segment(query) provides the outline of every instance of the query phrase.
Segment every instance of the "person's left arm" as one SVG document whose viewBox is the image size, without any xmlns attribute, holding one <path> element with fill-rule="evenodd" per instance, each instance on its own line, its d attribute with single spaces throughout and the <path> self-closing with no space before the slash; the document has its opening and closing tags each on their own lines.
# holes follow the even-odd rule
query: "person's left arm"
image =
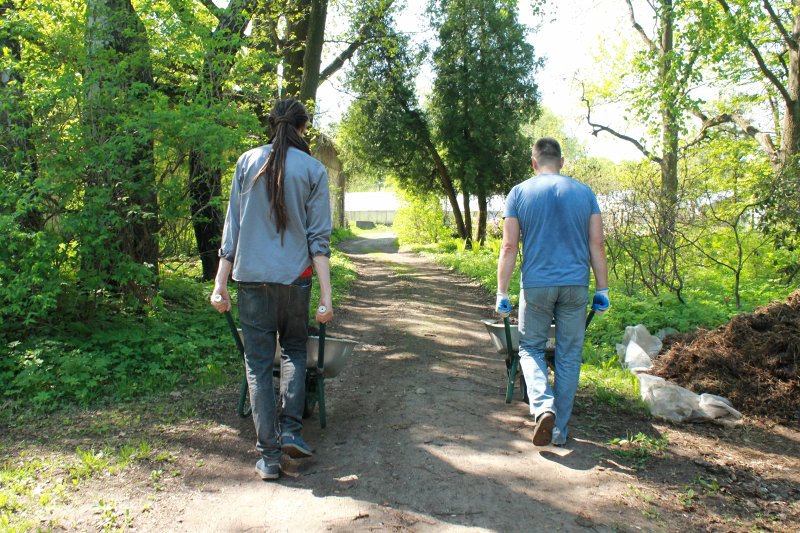
<svg viewBox="0 0 800 533">
<path fill-rule="evenodd" d="M 333 319 L 332 292 L 332 287 L 330 279 L 330 266 L 329 261 L 330 251 L 331 218 L 330 197 L 327 172 L 321 164 L 319 170 L 314 173 L 311 192 L 306 203 L 307 238 L 309 257 L 311 257 L 320 287 L 320 299 L 316 318 L 318 322 L 325 323 Z M 324 312 L 319 312 L 322 307 L 326 308 Z"/>
</svg>

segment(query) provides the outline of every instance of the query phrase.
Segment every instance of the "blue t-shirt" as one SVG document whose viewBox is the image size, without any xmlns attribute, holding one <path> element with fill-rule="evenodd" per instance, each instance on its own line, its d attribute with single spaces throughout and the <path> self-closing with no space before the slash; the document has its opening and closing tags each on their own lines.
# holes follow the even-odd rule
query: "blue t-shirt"
<svg viewBox="0 0 800 533">
<path fill-rule="evenodd" d="M 507 196 L 504 217 L 518 218 L 522 234 L 523 256 L 521 271 L 521 285 L 525 288 L 575 285 L 588 287 L 590 263 L 589 236 L 589 223 L 592 215 L 601 213 L 595 195 L 589 187 L 569 177 L 556 174 L 546 174 L 531 178 L 515 186 Z"/>
</svg>

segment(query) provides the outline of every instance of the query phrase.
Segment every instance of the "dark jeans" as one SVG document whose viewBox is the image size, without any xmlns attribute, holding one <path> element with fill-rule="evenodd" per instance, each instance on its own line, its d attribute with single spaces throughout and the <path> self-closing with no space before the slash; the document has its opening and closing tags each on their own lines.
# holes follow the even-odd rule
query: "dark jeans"
<svg viewBox="0 0 800 533">
<path fill-rule="evenodd" d="M 245 349 L 245 363 L 253 418 L 257 438 L 256 447 L 267 462 L 278 462 L 281 453 L 279 435 L 297 435 L 302 429 L 302 416 L 305 399 L 305 377 L 307 357 L 308 317 L 311 288 L 309 277 L 307 285 L 284 285 L 269 283 L 239 283 L 239 309 Z M 273 365 L 276 349 L 276 333 L 280 338 L 281 349 L 281 405 L 280 418 L 276 416 L 276 407 L 273 383 Z"/>
</svg>

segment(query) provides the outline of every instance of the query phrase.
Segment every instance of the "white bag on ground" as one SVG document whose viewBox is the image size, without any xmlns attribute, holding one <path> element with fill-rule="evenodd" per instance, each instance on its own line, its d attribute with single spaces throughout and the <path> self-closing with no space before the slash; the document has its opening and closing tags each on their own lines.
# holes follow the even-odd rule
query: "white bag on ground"
<svg viewBox="0 0 800 533">
<path fill-rule="evenodd" d="M 729 400 L 723 397 L 706 393 L 699 395 L 683 387 L 667 381 L 660 377 L 648 374 L 638 373 L 642 400 L 648 405 L 653 416 L 674 422 L 715 421 L 731 424 L 740 419 L 742 415 L 734 408 Z"/>
<path fill-rule="evenodd" d="M 644 325 L 640 324 L 636 326 L 627 326 L 623 338 L 622 344 L 627 346 L 630 341 L 636 342 L 652 359 L 660 353 L 663 343 L 658 337 L 651 335 Z"/>
<path fill-rule="evenodd" d="M 637 342 L 631 340 L 627 345 L 625 352 L 624 362 L 624 366 L 633 372 L 647 370 L 652 368 L 653 364 L 650 357 L 643 348 L 639 346 Z"/>
<path fill-rule="evenodd" d="M 708 417 L 712 419 L 731 418 L 737 420 L 741 418 L 742 414 L 734 408 L 731 402 L 726 398 L 712 394 L 704 393 L 700 395 L 699 406 Z"/>
<path fill-rule="evenodd" d="M 671 383 L 660 377 L 647 374 L 640 373 L 636 375 L 639 380 L 642 400 L 648 405 L 653 416 L 675 422 L 681 422 L 706 419 L 705 413 L 700 409 L 700 396 L 681 386 Z"/>
</svg>

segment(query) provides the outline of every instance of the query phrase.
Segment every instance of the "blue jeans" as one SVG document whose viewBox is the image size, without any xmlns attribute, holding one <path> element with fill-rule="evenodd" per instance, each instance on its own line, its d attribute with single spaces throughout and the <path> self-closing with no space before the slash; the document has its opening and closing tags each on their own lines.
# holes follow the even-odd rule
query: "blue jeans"
<svg viewBox="0 0 800 533">
<path fill-rule="evenodd" d="M 257 438 L 256 447 L 268 464 L 278 462 L 281 454 L 279 435 L 283 434 L 298 435 L 302 429 L 302 417 L 305 399 L 305 377 L 307 360 L 308 316 L 311 289 L 310 278 L 307 285 L 283 285 L 271 283 L 239 283 L 239 310 L 245 350 L 245 364 L 253 418 Z M 276 334 L 280 336 L 281 352 L 281 406 L 280 417 L 276 416 L 276 406 L 273 382 L 273 363 L 276 350 Z"/>
<path fill-rule="evenodd" d="M 565 444 L 567 437 L 567 425 L 571 415 L 579 380 L 585 331 L 585 320 L 589 294 L 587 286 L 562 286 L 556 287 L 526 288 L 521 291 L 519 304 L 520 364 L 526 381 L 530 403 L 530 412 L 536 417 L 547 411 L 554 412 L 556 416 L 552 440 L 553 444 Z M 556 325 L 555 371 L 553 390 L 548 381 L 548 370 L 545 359 L 545 350 L 549 328 L 554 317 Z"/>
</svg>

